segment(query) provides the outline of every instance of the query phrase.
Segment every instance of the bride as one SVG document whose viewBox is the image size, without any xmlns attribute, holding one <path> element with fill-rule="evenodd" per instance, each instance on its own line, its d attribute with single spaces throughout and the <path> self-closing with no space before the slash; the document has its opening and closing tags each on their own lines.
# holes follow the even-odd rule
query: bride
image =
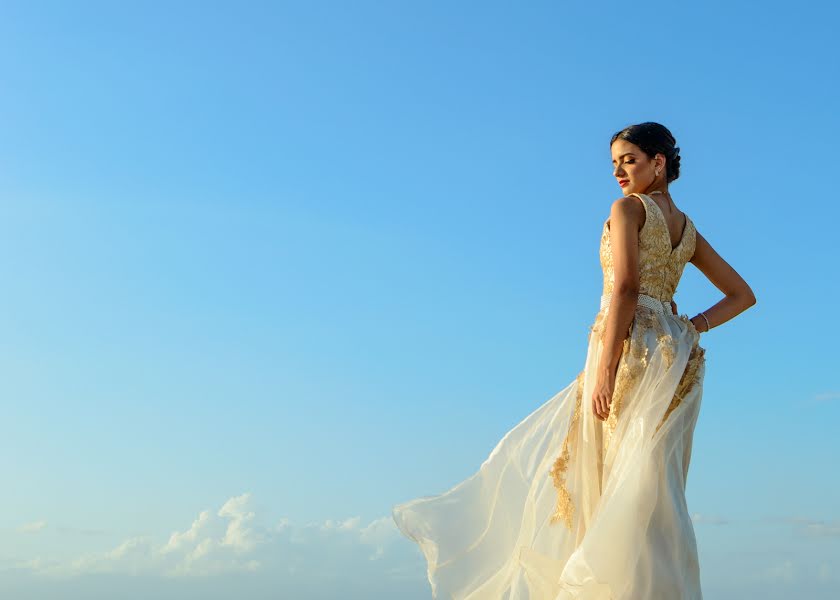
<svg viewBox="0 0 840 600">
<path fill-rule="evenodd" d="M 680 151 L 670 131 L 659 123 L 648 122 L 629 126 L 613 135 L 610 142 L 614 176 L 624 195 L 613 202 L 602 230 L 599 250 L 604 283 L 599 309 L 589 330 L 586 360 L 577 377 L 504 435 L 476 473 L 442 494 L 418 498 L 392 507 L 393 519 L 401 532 L 419 545 L 425 557 L 433 597 L 462 600 L 701 600 L 697 546 L 685 496 L 694 430 L 700 409 L 705 368 L 705 349 L 698 343 L 701 334 L 728 321 L 757 302 L 750 287 L 697 230 L 692 219 L 676 206 L 667 186 L 679 176 Z M 690 261 L 725 295 L 718 303 L 690 318 L 678 313 L 673 298 L 686 264 Z"/>
</svg>

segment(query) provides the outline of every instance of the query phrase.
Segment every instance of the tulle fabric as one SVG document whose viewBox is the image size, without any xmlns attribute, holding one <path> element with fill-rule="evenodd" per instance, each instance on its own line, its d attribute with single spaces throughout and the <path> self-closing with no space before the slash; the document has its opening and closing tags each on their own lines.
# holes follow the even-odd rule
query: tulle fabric
<svg viewBox="0 0 840 600">
<path fill-rule="evenodd" d="M 393 518 L 401 532 L 418 544 L 426 559 L 433 598 L 463 600 L 701 600 L 697 543 L 684 495 L 694 431 L 700 407 L 705 363 L 698 364 L 695 383 L 681 392 L 682 400 L 668 411 L 690 358 L 696 355 L 699 334 L 684 315 L 660 314 L 638 305 L 634 329 L 646 320 L 656 326 L 630 336 L 631 343 L 647 345 L 647 364 L 622 400 L 621 411 L 605 452 L 603 435 L 607 426 L 592 413 L 591 402 L 602 346 L 599 335 L 590 335 L 584 369 L 580 375 L 505 434 L 475 474 L 439 495 L 421 497 L 393 507 Z M 582 393 L 576 442 L 570 453 L 565 483 L 574 507 L 570 528 L 563 522 L 549 523 L 557 502 L 557 490 L 549 473 L 570 430 L 577 397 Z M 604 310 L 595 319 L 603 322 Z"/>
</svg>

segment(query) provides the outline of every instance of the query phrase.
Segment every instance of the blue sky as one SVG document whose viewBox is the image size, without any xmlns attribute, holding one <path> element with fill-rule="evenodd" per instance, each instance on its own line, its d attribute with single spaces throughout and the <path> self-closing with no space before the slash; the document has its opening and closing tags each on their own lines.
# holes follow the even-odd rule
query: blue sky
<svg viewBox="0 0 840 600">
<path fill-rule="evenodd" d="M 832 193 L 838 133 L 836 3 L 563 3 L 559 2 L 222 2 L 2 2 L 0 24 L 0 395 L 4 492 L 0 500 L 0 596 L 19 598 L 278 598 L 418 599 L 430 597 L 420 550 L 396 532 L 389 513 L 393 504 L 444 491 L 473 473 L 507 430 L 569 383 L 581 368 L 602 285 L 596 245 L 611 202 L 621 194 L 611 175 L 609 137 L 626 124 L 655 119 L 672 129 L 682 151 L 682 173 L 670 191 L 698 229 L 753 287 L 759 304 L 703 338 L 708 367 L 687 492 L 699 544 L 704 592 L 709 598 L 834 599 L 840 570 L 840 486 L 836 471 L 840 383 L 836 377 L 837 203 Z M 693 315 L 719 301 L 720 293 L 690 264 L 677 292 L 678 312 Z"/>
</svg>

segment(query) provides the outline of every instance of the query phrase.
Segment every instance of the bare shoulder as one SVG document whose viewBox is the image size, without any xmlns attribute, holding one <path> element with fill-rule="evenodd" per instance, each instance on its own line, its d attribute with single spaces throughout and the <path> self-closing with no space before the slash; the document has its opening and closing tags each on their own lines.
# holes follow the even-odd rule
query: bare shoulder
<svg viewBox="0 0 840 600">
<path fill-rule="evenodd" d="M 696 266 L 700 267 L 705 264 L 709 264 L 722 258 L 712 246 L 709 242 L 700 232 L 695 225 L 694 229 L 695 239 L 695 251 L 690 260 Z"/>
<path fill-rule="evenodd" d="M 708 240 L 700 232 L 695 225 L 694 229 L 695 239 L 695 251 L 689 261 L 705 273 L 712 271 L 718 271 L 725 270 L 729 265 L 718 253 Z"/>
<path fill-rule="evenodd" d="M 636 225 L 637 231 L 643 225 L 646 217 L 646 211 L 641 199 L 635 196 L 624 196 L 613 201 L 610 212 L 610 218 L 607 222 L 608 226 L 611 222 Z"/>
</svg>

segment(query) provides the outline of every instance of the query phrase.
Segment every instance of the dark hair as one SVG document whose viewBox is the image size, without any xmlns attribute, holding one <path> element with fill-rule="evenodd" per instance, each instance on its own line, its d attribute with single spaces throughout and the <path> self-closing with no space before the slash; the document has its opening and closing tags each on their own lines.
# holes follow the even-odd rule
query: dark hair
<svg viewBox="0 0 840 600">
<path fill-rule="evenodd" d="M 666 158 L 666 178 L 669 183 L 679 177 L 680 162 L 679 147 L 675 145 L 676 141 L 670 131 L 664 126 L 655 122 L 645 122 L 638 124 L 631 125 L 614 134 L 610 141 L 610 148 L 617 139 L 623 139 L 638 146 L 649 158 L 653 158 L 657 153 L 662 153 Z"/>
</svg>

